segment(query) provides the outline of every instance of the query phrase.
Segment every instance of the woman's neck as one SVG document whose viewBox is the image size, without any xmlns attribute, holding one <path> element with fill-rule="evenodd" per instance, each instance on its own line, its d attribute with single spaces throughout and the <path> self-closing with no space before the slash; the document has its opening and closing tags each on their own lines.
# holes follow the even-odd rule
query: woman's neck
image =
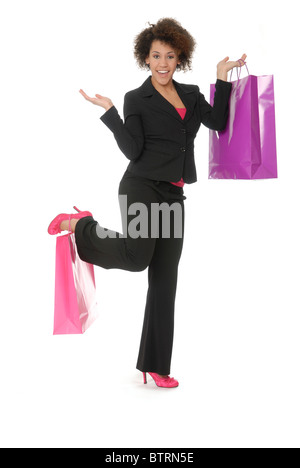
<svg viewBox="0 0 300 468">
<path fill-rule="evenodd" d="M 165 85 L 160 85 L 155 79 L 154 81 L 153 77 L 151 78 L 152 84 L 159 93 L 164 94 L 171 94 L 177 91 L 176 90 L 172 79 L 169 83 Z"/>
</svg>

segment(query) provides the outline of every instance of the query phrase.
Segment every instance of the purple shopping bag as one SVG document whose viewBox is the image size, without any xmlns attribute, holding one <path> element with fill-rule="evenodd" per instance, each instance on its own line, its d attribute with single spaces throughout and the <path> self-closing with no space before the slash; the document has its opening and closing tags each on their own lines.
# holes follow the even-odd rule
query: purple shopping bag
<svg viewBox="0 0 300 468">
<path fill-rule="evenodd" d="M 209 130 L 209 179 L 262 179 L 277 178 L 277 163 L 275 117 L 274 88 L 274 82 L 273 75 L 257 76 L 248 73 L 247 77 L 234 81 L 229 101 L 229 115 L 226 127 L 222 132 Z M 210 90 L 210 102 L 213 106 L 216 85 L 212 84 Z"/>
<path fill-rule="evenodd" d="M 69 232 L 68 235 L 58 236 L 56 242 L 55 290 L 54 321 L 54 335 L 67 334 L 83 334 L 98 316 L 98 309 L 96 297 L 96 289 L 94 273 L 94 266 L 81 260 L 78 254 L 75 239 L 75 235 Z"/>
</svg>

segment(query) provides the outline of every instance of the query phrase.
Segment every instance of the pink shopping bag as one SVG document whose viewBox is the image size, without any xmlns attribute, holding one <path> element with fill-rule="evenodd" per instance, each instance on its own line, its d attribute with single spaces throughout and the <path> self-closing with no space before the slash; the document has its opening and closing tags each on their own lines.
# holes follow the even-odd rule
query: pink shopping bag
<svg viewBox="0 0 300 468">
<path fill-rule="evenodd" d="M 212 130 L 209 131 L 209 179 L 260 179 L 277 178 L 277 163 L 275 117 L 274 84 L 274 79 L 273 75 L 258 76 L 250 75 L 247 67 L 248 76 L 241 79 L 238 73 L 238 80 L 233 82 L 229 103 L 229 116 L 225 130 L 220 132 Z M 210 102 L 213 106 L 215 91 L 215 84 L 210 86 Z"/>
<path fill-rule="evenodd" d="M 78 254 L 76 244 L 74 233 L 69 232 L 68 235 L 58 236 L 56 242 L 55 290 L 54 319 L 54 335 L 67 334 L 83 334 L 90 326 L 98 316 L 98 307 L 96 297 L 96 288 L 94 272 L 94 266 L 81 260 Z"/>
</svg>

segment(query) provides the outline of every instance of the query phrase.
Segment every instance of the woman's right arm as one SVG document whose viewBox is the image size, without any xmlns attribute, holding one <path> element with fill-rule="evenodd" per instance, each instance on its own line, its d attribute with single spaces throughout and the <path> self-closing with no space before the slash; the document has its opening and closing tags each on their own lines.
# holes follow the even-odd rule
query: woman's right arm
<svg viewBox="0 0 300 468">
<path fill-rule="evenodd" d="M 129 92 L 126 94 L 124 100 L 124 123 L 122 120 L 116 108 L 110 99 L 96 94 L 96 98 L 90 98 L 80 89 L 81 94 L 89 101 L 104 108 L 106 111 L 100 119 L 113 133 L 117 143 L 120 149 L 129 160 L 135 160 L 141 155 L 144 145 L 144 133 L 141 118 L 132 102 L 132 99 Z"/>
</svg>

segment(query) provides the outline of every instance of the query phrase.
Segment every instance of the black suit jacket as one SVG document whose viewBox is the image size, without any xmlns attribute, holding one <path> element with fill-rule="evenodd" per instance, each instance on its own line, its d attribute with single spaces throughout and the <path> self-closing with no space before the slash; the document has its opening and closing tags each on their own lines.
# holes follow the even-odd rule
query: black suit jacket
<svg viewBox="0 0 300 468">
<path fill-rule="evenodd" d="M 125 94 L 124 101 L 124 123 L 115 106 L 110 109 L 100 118 L 113 133 L 118 145 L 121 150 L 130 161 L 127 169 L 134 174 L 151 179 L 176 182 L 183 178 L 184 182 L 190 184 L 197 181 L 197 176 L 194 158 L 194 141 L 201 124 L 202 123 L 210 129 L 221 131 L 225 129 L 228 118 L 228 103 L 233 83 L 217 79 L 213 108 L 207 101 L 197 85 L 180 84 L 173 80 L 174 85 L 182 101 L 187 109 L 186 115 L 183 120 L 177 111 L 156 89 L 152 84 L 151 75 L 140 87 Z"/>
</svg>

